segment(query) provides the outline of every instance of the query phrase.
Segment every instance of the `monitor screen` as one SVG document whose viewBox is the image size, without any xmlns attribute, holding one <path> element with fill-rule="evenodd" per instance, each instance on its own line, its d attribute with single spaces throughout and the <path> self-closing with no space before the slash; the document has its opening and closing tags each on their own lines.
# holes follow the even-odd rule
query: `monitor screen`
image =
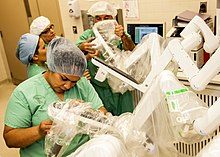
<svg viewBox="0 0 220 157">
<path fill-rule="evenodd" d="M 141 43 L 140 42 L 143 36 L 148 34 L 151 33 L 157 33 L 163 37 L 164 31 L 164 24 L 162 23 L 158 24 L 127 24 L 127 32 L 130 34 L 132 39 L 135 44 Z"/>
</svg>

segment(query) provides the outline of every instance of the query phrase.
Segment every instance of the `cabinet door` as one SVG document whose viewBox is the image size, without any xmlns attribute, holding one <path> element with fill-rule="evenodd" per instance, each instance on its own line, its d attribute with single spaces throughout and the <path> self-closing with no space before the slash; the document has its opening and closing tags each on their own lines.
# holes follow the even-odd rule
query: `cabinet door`
<svg viewBox="0 0 220 157">
<path fill-rule="evenodd" d="M 17 59 L 15 54 L 18 41 L 21 35 L 25 33 L 29 32 L 29 26 L 33 19 L 41 15 L 45 16 L 49 18 L 51 22 L 55 24 L 55 30 L 58 36 L 63 36 L 63 29 L 61 21 L 60 11 L 59 8 L 59 4 L 57 0 L 12 0 L 8 1 L 0 0 L 0 29 L 2 32 L 2 38 L 5 49 L 6 54 L 12 80 L 14 84 L 18 84 L 24 80 L 27 79 L 26 66 L 24 65 Z"/>
<path fill-rule="evenodd" d="M 61 17 L 60 13 L 58 0 L 38 0 L 32 1 L 34 0 L 29 0 L 29 4 L 31 12 L 32 18 L 33 19 L 41 15 L 47 17 L 55 25 L 55 29 L 57 36 L 62 36 L 63 34 L 63 28 L 61 20 Z"/>
<path fill-rule="evenodd" d="M 2 32 L 2 38 L 5 50 L 6 56 L 8 61 L 10 72 L 12 77 L 12 81 L 16 84 L 27 78 L 26 71 L 26 66 L 24 65 L 17 59 L 15 54 L 18 41 L 21 35 L 27 32 L 29 32 L 29 28 L 28 21 L 25 9 L 24 2 L 21 0 L 12 0 L 8 1 L 4 0 L 0 0 L 0 29 Z"/>
</svg>

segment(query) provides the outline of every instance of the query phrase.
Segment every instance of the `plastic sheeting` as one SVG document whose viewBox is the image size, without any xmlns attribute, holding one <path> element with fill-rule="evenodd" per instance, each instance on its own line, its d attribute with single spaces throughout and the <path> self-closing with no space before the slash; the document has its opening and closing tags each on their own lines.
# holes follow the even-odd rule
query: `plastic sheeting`
<svg viewBox="0 0 220 157">
<path fill-rule="evenodd" d="M 185 88 L 175 77 L 170 71 L 165 71 L 160 75 L 159 75 L 151 85 L 148 90 L 143 96 L 140 102 L 133 113 L 125 113 L 119 116 L 113 116 L 110 114 L 104 115 L 103 113 L 92 110 L 90 104 L 76 99 L 69 100 L 65 102 L 59 101 L 50 104 L 48 108 L 48 114 L 54 122 L 49 134 L 46 137 L 46 151 L 50 156 L 54 155 L 61 156 L 70 143 L 71 139 L 78 133 L 88 134 L 91 140 L 80 147 L 75 152 L 70 155 L 72 157 L 80 157 L 88 155 L 94 152 L 93 157 L 100 156 L 100 154 L 107 157 L 121 157 L 121 153 L 126 157 L 163 157 L 161 156 L 177 157 L 178 153 L 174 145 L 175 141 L 189 140 L 194 142 L 200 138 L 193 130 L 193 121 L 200 116 L 206 111 L 206 109 L 201 102 L 195 99 L 194 95 Z M 188 92 L 175 92 L 183 89 Z M 174 102 L 174 105 L 170 104 L 170 102 Z M 177 112 L 172 112 L 173 110 Z"/>
<path fill-rule="evenodd" d="M 107 134 L 110 136 L 104 137 L 112 139 L 113 142 L 105 143 L 107 145 L 112 145 L 111 149 L 115 150 L 115 152 L 118 152 L 117 157 L 121 156 L 121 152 L 126 153 L 130 156 L 130 154 L 142 154 L 151 153 L 155 152 L 155 147 L 152 140 L 147 136 L 145 131 L 133 130 L 131 123 L 133 117 L 133 113 L 127 113 L 120 116 L 113 116 L 110 114 L 105 115 L 101 112 L 92 110 L 90 103 L 83 102 L 79 100 L 75 99 L 71 99 L 64 102 L 62 101 L 58 101 L 51 103 L 48 107 L 48 114 L 53 121 L 52 127 L 49 132 L 46 136 L 45 140 L 45 144 L 46 154 L 49 156 L 62 156 L 65 152 L 73 138 L 80 133 L 87 134 L 91 139 L 96 138 L 87 145 L 82 147 L 87 147 L 96 140 L 99 144 L 99 141 L 103 141 L 102 139 L 97 137 Z M 120 145 L 121 151 L 116 150 L 115 145 Z M 130 147 L 131 148 L 137 148 L 135 149 L 126 149 Z M 87 148 L 92 151 L 93 149 Z M 103 146 L 97 146 L 97 148 Z M 81 154 L 79 150 L 78 153 Z M 105 152 L 103 149 L 103 153 Z"/>
<path fill-rule="evenodd" d="M 90 103 L 83 102 L 79 100 L 73 99 L 71 99 L 64 102 L 60 101 L 55 101 L 57 102 L 51 103 L 48 107 L 48 113 L 49 117 L 53 120 L 52 128 L 50 130 L 48 135 L 47 133 L 45 140 L 45 144 L 46 154 L 49 156 L 60 156 L 65 152 L 75 135 L 79 133 L 87 134 L 91 137 L 96 134 L 100 133 L 102 130 L 105 134 L 105 129 L 113 131 L 113 130 L 115 130 L 110 128 L 112 122 L 111 121 L 111 117 L 107 118 L 107 116 L 105 116 L 103 112 L 92 110 L 91 105 Z"/>
<path fill-rule="evenodd" d="M 154 157 L 161 157 L 166 156 L 173 157 L 177 157 L 177 152 L 173 144 L 176 140 L 174 135 L 173 134 L 169 119 L 166 103 L 164 96 L 160 89 L 160 77 L 156 77 L 148 89 L 148 90 L 142 97 L 138 104 L 133 113 L 134 115 L 133 121 L 132 123 L 133 129 L 136 129 L 140 131 L 145 131 L 149 138 L 153 141 L 155 148 L 155 152 L 151 154 Z M 149 154 L 145 155 L 146 156 Z"/>
<path fill-rule="evenodd" d="M 133 63 L 130 67 L 126 69 L 129 74 L 133 77 L 140 83 L 142 83 L 145 79 L 152 68 L 157 62 L 157 60 L 161 55 L 164 49 L 163 45 L 164 39 L 159 35 L 155 33 L 150 33 L 152 34 L 145 35 L 142 39 L 140 43 L 141 44 L 138 44 L 132 52 L 129 57 L 129 59 L 126 59 L 126 62 L 129 62 L 134 56 L 132 55 L 138 55 L 139 57 L 139 59 L 134 62 L 131 63 Z"/>
<path fill-rule="evenodd" d="M 156 63 L 158 59 L 161 55 L 164 50 L 164 46 L 166 46 L 166 41 L 159 35 L 155 33 L 152 33 L 144 36 L 139 44 L 135 48 L 132 52 L 128 51 L 121 50 L 117 48 L 120 39 L 115 33 L 115 25 L 116 21 L 112 20 L 105 20 L 95 24 L 93 28 L 94 33 L 97 38 L 92 42 L 97 44 L 96 48 L 99 48 L 102 52 L 105 62 L 110 65 L 117 68 L 126 73 L 135 79 L 139 83 L 143 83 L 143 82 Z M 114 76 L 110 74 L 107 77 L 108 82 L 113 92 L 119 92 L 123 94 L 128 90 L 134 90 L 131 86 Z M 173 60 L 166 68 L 173 71 L 173 72 L 177 72 L 178 66 L 177 67 Z M 132 64 L 128 66 L 131 62 Z"/>
<path fill-rule="evenodd" d="M 199 141 L 204 137 L 195 132 L 195 131 L 193 127 L 194 120 L 202 116 L 206 113 L 208 109 L 204 103 L 198 98 L 196 94 L 191 91 L 188 90 L 183 84 L 178 81 L 174 74 L 169 71 L 163 71 L 161 75 L 160 87 L 163 92 L 166 96 L 167 105 L 172 128 L 174 134 L 177 139 L 182 141 L 183 140 L 187 142 L 195 141 Z"/>
</svg>

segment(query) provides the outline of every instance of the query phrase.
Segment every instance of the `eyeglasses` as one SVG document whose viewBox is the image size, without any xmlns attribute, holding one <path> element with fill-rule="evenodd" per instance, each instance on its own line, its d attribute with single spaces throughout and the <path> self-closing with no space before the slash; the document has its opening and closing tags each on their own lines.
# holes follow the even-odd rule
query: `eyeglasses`
<svg viewBox="0 0 220 157">
<path fill-rule="evenodd" d="M 50 26 L 46 28 L 42 33 L 41 31 L 41 34 L 45 34 L 49 33 L 51 29 L 54 29 L 54 25 L 52 23 Z"/>
</svg>

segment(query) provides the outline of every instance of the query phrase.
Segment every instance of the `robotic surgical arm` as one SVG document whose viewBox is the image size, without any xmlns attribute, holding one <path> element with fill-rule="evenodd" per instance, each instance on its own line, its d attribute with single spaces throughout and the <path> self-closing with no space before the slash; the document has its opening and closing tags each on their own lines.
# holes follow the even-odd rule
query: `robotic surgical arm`
<svg viewBox="0 0 220 157">
<path fill-rule="evenodd" d="M 144 93 L 148 92 L 148 86 L 149 88 L 157 76 L 165 69 L 172 59 L 175 59 L 185 75 L 187 76 L 191 86 L 196 91 L 203 90 L 213 77 L 217 75 L 220 70 L 220 61 L 219 63 L 220 53 L 219 42 L 210 29 L 206 24 L 199 16 L 195 16 L 186 27 L 181 34 L 183 38 L 182 40 L 178 39 L 174 39 L 170 41 L 164 51 L 158 59 L 156 64 L 152 68 L 150 72 L 142 84 L 137 84 L 123 76 L 111 69 L 106 67 L 93 59 L 93 63 L 102 68 L 109 73 L 115 76 L 124 81 L 130 85 Z M 219 125 L 218 119 L 220 118 L 220 114 L 219 114 L 214 111 L 219 111 L 220 103 L 218 106 L 219 100 L 208 110 L 206 115 L 202 118 L 195 120 L 194 126 L 197 131 L 202 134 L 206 134 L 210 133 L 213 129 Z M 211 58 L 206 63 L 200 70 L 187 53 L 200 44 L 204 39 L 204 47 L 205 51 L 212 54 Z M 138 59 L 131 62 L 125 62 L 127 67 L 131 66 L 128 64 L 139 60 L 140 57 L 135 57 Z M 146 100 L 141 100 L 137 106 L 144 106 L 139 104 L 145 104 Z M 145 119 L 142 119 L 143 123 L 148 118 L 146 115 Z M 142 114 L 142 108 L 137 115 L 138 120 L 138 114 Z M 152 107 L 152 111 L 154 110 Z"/>
<path fill-rule="evenodd" d="M 199 91 L 204 89 L 214 76 L 216 76 L 220 70 L 220 61 L 219 63 L 220 53 L 219 42 L 217 38 L 213 34 L 209 28 L 202 19 L 197 16 L 195 16 L 186 27 L 181 34 L 181 36 L 185 39 L 181 42 L 181 46 L 178 42 L 174 41 L 172 41 L 177 43 L 175 44 L 171 44 L 169 45 L 173 47 L 170 49 L 173 56 L 177 61 L 179 65 L 183 70 L 183 73 L 185 73 L 190 83 L 191 87 L 195 90 Z M 187 43 L 191 43 L 189 39 L 188 42 L 185 42 L 187 38 L 190 39 L 190 37 L 194 36 L 193 34 L 194 32 L 202 34 L 202 35 L 204 39 L 204 43 L 203 47 L 206 52 L 211 53 L 213 53 L 211 57 L 205 65 L 200 69 L 197 68 L 194 63 L 191 62 L 186 53 L 188 50 L 183 47 L 187 47 Z M 219 118 L 220 120 L 220 112 L 219 114 L 220 106 L 220 99 L 218 99 L 208 110 L 206 114 L 204 114 L 204 116 L 200 118 L 195 120 L 194 125 L 194 130 L 203 135 L 206 135 L 211 133 L 218 127 L 220 123 Z M 186 50 L 184 51 L 172 51 L 175 50 L 176 45 L 178 45 L 178 49 L 182 47 Z"/>
<path fill-rule="evenodd" d="M 206 24 L 199 16 L 195 16 L 181 33 L 183 40 L 181 41 L 177 39 L 171 40 L 165 50 L 161 56 L 158 60 L 156 67 L 156 69 L 152 69 L 148 76 L 145 80 L 144 85 L 150 85 L 154 79 L 159 74 L 164 70 L 166 66 L 171 60 L 173 58 L 175 59 L 185 75 L 187 76 L 191 86 L 194 90 L 199 91 L 204 89 L 211 80 L 220 70 L 220 61 L 219 63 L 220 53 L 219 40 L 214 35 L 210 29 Z M 218 127 L 220 123 L 219 118 L 220 120 L 220 99 L 218 99 L 208 110 L 202 118 L 195 119 L 193 128 L 194 127 L 195 131 L 202 135 L 206 135 L 211 133 Z M 205 51 L 212 54 L 211 57 L 201 69 L 198 69 L 197 67 L 190 57 L 189 58 L 188 52 L 198 45 L 202 42 L 202 38 L 203 36 L 204 43 L 203 47 Z"/>
<path fill-rule="evenodd" d="M 210 29 L 206 24 L 199 16 L 195 16 L 186 27 L 182 32 L 181 35 L 183 39 L 175 39 L 171 40 L 162 54 L 157 61 L 157 63 L 151 70 L 151 71 L 143 83 L 143 86 L 148 87 L 159 73 L 161 73 L 171 61 L 173 59 L 175 59 L 185 75 L 187 76 L 192 88 L 196 90 L 203 90 L 213 77 L 219 72 L 220 66 L 220 62 L 217 61 L 220 57 L 220 50 L 219 46 L 220 44 L 218 40 L 214 35 Z M 189 56 L 187 53 L 204 41 L 203 47 L 206 52 L 211 53 L 215 52 L 205 65 L 200 69 L 195 65 L 193 60 Z M 99 25 L 94 26 L 93 30 L 99 41 L 100 45 L 102 45 L 107 52 L 109 56 L 108 60 L 114 59 L 114 53 L 110 47 L 106 43 L 98 31 L 99 26 L 100 25 L 108 26 L 109 28 L 113 27 L 113 21 L 108 21 L 108 23 L 98 23 Z M 147 50 L 148 48 L 144 42 L 137 51 L 135 51 L 125 60 L 124 64 L 126 69 L 130 68 L 132 64 L 138 61 L 144 53 L 142 47 L 146 47 Z"/>
<path fill-rule="evenodd" d="M 204 89 L 211 80 L 220 70 L 220 61 L 219 63 L 220 53 L 219 42 L 210 29 L 206 24 L 199 16 L 195 16 L 181 33 L 183 40 L 181 41 L 177 39 L 172 40 L 168 45 L 162 55 L 158 61 L 157 69 L 153 69 L 146 79 L 144 84 L 148 84 L 152 82 L 153 78 L 163 71 L 170 60 L 173 58 L 175 59 L 185 75 L 187 76 L 191 86 L 193 89 L 199 91 Z M 219 118 L 220 120 L 220 99 L 218 99 L 208 110 L 203 117 L 194 120 L 194 126 L 195 131 L 202 135 L 206 135 L 211 133 L 218 127 L 220 123 Z M 212 54 L 211 57 L 201 69 L 198 69 L 194 62 L 192 60 L 187 53 L 200 43 L 202 41 L 201 34 L 204 39 L 204 43 L 203 47 L 205 51 Z"/>
<path fill-rule="evenodd" d="M 204 42 L 203 47 L 206 52 L 212 54 L 212 56 L 208 61 L 203 67 L 203 68 L 198 71 L 196 71 L 192 70 L 194 74 L 194 76 L 190 76 L 189 78 L 189 82 L 190 82 L 193 89 L 198 90 L 203 90 L 213 77 L 217 75 L 217 74 L 220 70 L 220 64 L 218 64 L 218 62 L 220 55 L 220 50 L 219 46 L 220 44 L 218 39 L 214 35 L 209 28 L 202 19 L 197 16 L 195 17 L 194 17 L 186 27 L 181 34 L 181 35 L 183 38 L 187 38 L 190 34 L 189 32 L 194 30 L 196 32 L 201 32 L 202 35 L 204 39 Z M 213 54 L 211 53 L 216 52 Z"/>
<path fill-rule="evenodd" d="M 161 56 L 158 60 L 158 65 L 157 63 L 156 69 L 152 69 L 152 71 L 145 80 L 145 84 L 150 84 L 154 77 L 164 70 L 167 65 L 171 60 L 173 58 L 176 60 L 179 66 L 183 71 L 183 73 L 187 76 L 192 88 L 198 91 L 203 90 L 215 75 L 216 76 L 220 69 L 220 65 L 218 61 L 220 56 L 220 52 L 219 43 L 218 39 L 214 35 L 204 21 L 199 16 L 195 16 L 181 33 L 183 40 L 175 39 L 171 40 L 165 50 Z M 205 65 L 204 65 L 202 69 L 198 69 L 198 68 L 188 54 L 192 49 L 200 44 L 204 39 L 204 45 L 203 47 L 205 51 L 211 53 L 215 52 Z M 202 38 L 203 35 L 203 40 Z"/>
</svg>

